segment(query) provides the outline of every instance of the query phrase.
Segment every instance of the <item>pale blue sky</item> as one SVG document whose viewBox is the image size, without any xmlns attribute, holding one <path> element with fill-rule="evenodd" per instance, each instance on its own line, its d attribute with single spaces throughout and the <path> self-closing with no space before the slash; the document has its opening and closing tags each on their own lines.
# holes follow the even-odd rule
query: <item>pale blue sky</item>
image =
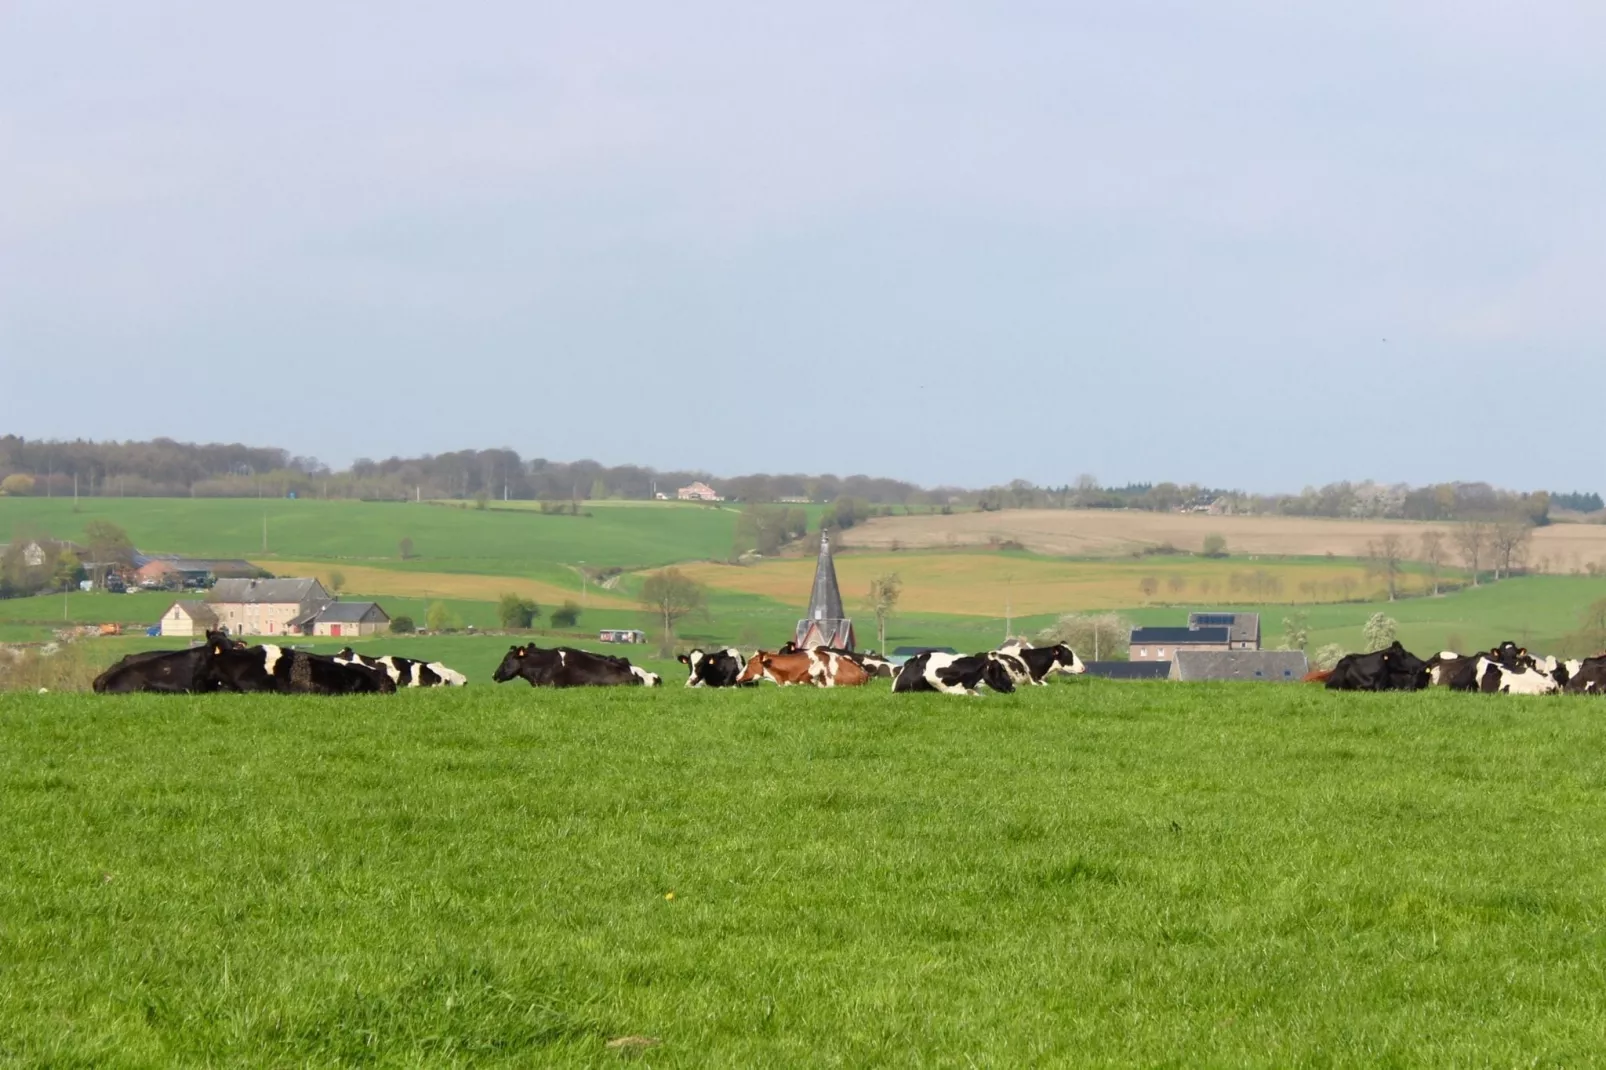
<svg viewBox="0 0 1606 1070">
<path fill-rule="evenodd" d="M 0 429 L 37 437 L 168 437 L 278 445 L 329 460 L 507 445 L 525 454 L 708 469 L 869 472 L 933 483 L 1163 479 L 1270 490 L 1340 479 L 1487 479 L 1515 487 L 1606 488 L 1597 470 L 1596 409 L 1606 378 L 1605 4 L 1379 0 L 1313 6 L 1280 2 L 652 4 L 100 2 L 0 0 Z"/>
</svg>

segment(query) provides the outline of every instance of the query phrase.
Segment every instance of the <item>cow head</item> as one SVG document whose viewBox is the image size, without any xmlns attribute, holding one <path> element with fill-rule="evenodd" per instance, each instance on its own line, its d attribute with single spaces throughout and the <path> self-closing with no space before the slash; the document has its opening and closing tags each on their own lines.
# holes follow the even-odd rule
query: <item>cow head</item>
<svg viewBox="0 0 1606 1070">
<path fill-rule="evenodd" d="M 498 683 L 506 682 L 521 675 L 530 648 L 523 646 L 515 646 L 510 649 L 493 675 L 493 680 Z"/>
<path fill-rule="evenodd" d="M 1086 672 L 1086 665 L 1067 644 L 1060 643 L 1051 648 L 1054 653 L 1054 658 L 1049 671 L 1069 675 L 1082 674 Z"/>
<path fill-rule="evenodd" d="M 686 653 L 677 656 L 677 661 L 687 666 L 689 675 L 686 683 L 687 687 L 695 687 L 699 680 L 699 666 L 705 656 L 704 652 L 699 649 L 694 649 Z"/>
</svg>

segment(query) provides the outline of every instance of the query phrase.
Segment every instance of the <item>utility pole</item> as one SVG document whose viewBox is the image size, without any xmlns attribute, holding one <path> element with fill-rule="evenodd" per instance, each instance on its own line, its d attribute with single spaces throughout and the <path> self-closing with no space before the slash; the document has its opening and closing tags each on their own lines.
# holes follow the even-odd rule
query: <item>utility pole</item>
<svg viewBox="0 0 1606 1070">
<path fill-rule="evenodd" d="M 262 540 L 262 553 L 268 553 L 268 522 L 266 509 L 264 511 L 263 517 Z"/>
<path fill-rule="evenodd" d="M 76 512 L 78 508 L 78 475 L 76 471 L 74 473 L 74 511 Z"/>
</svg>

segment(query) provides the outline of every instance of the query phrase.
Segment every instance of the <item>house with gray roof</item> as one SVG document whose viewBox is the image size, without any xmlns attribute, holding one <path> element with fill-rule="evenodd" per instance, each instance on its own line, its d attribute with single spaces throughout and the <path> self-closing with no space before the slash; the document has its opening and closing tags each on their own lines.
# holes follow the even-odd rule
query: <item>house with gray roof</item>
<svg viewBox="0 0 1606 1070">
<path fill-rule="evenodd" d="M 377 634 L 389 627 L 390 617 L 377 603 L 369 601 L 336 601 L 328 603 L 311 614 L 290 622 L 290 629 L 300 633 L 318 636 L 357 637 Z"/>
<path fill-rule="evenodd" d="M 1218 627 L 1228 627 L 1230 648 L 1236 650 L 1258 650 L 1261 646 L 1260 614 L 1256 613 L 1241 613 L 1202 611 L 1189 614 L 1188 624 L 1189 628 Z"/>
<path fill-rule="evenodd" d="M 1190 628 L 1186 627 L 1140 627 L 1133 629 L 1130 635 L 1129 658 L 1133 661 L 1171 661 L 1182 651 L 1193 650 L 1226 651 L 1230 649 L 1229 629 L 1225 627 Z"/>
<path fill-rule="evenodd" d="M 1185 682 L 1212 681 L 1240 681 L 1294 683 L 1300 682 L 1309 671 L 1306 655 L 1300 651 L 1233 650 L 1229 651 L 1184 651 L 1176 655 L 1171 668 L 1170 679 Z"/>
<path fill-rule="evenodd" d="M 292 622 L 312 615 L 334 600 L 316 578 L 291 579 L 220 579 L 212 588 L 206 601 L 221 628 L 234 635 L 275 636 L 305 634 L 292 627 Z"/>
</svg>

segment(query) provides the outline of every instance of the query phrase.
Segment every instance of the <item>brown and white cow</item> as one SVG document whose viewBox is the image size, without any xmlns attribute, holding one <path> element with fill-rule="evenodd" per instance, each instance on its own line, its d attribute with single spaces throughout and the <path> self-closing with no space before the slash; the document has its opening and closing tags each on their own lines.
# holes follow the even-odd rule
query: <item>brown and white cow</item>
<svg viewBox="0 0 1606 1070">
<path fill-rule="evenodd" d="M 740 684 L 766 680 L 781 686 L 849 687 L 866 685 L 872 678 L 870 673 L 852 657 L 817 648 L 789 653 L 756 652 L 749 660 L 736 682 Z"/>
</svg>

